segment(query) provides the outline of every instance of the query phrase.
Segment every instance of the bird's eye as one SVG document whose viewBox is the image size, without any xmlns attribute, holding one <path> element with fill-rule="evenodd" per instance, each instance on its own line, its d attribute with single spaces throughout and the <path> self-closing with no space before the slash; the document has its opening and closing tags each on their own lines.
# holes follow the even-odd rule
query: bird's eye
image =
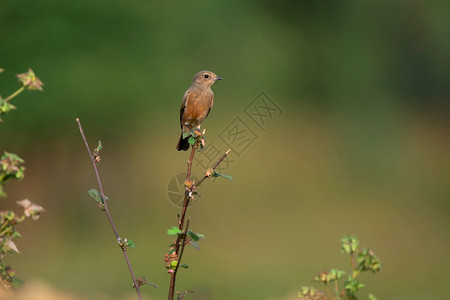
<svg viewBox="0 0 450 300">
<path fill-rule="evenodd" d="M 206 74 L 205 73 L 204 78 L 209 78 L 209 76 L 210 75 Z"/>
</svg>

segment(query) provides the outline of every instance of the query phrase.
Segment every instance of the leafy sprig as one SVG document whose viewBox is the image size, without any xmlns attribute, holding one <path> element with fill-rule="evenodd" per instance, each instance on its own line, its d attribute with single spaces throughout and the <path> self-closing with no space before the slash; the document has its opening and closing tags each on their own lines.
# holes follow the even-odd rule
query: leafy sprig
<svg viewBox="0 0 450 300">
<path fill-rule="evenodd" d="M 341 240 L 341 252 L 347 256 L 350 262 L 351 269 L 351 273 L 346 279 L 340 290 L 339 283 L 346 273 L 346 271 L 332 268 L 332 269 L 319 273 L 313 280 L 324 283 L 326 293 L 322 291 L 317 290 L 313 287 L 302 287 L 298 295 L 297 300 L 329 300 L 342 299 L 356 300 L 358 291 L 365 286 L 365 285 L 358 280 L 360 274 L 369 271 L 373 273 L 379 272 L 381 269 L 381 263 L 379 259 L 371 249 L 367 248 L 359 249 L 359 240 L 354 236 L 346 235 Z M 372 294 L 368 294 L 368 300 L 376 300 L 376 297 Z"/>
</svg>

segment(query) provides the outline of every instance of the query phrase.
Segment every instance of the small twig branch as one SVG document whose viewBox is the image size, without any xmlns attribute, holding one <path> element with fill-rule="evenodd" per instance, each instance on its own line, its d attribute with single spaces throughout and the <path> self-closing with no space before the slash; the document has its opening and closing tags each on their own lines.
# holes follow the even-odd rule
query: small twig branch
<svg viewBox="0 0 450 300">
<path fill-rule="evenodd" d="M 193 160 L 195 152 L 197 148 L 197 144 L 196 144 L 192 146 L 192 149 L 189 161 L 188 161 L 187 178 L 186 180 L 190 180 L 192 167 Z"/>
<path fill-rule="evenodd" d="M 213 167 L 212 170 L 212 174 L 215 170 L 220 164 L 228 155 L 231 151 L 231 149 L 229 149 L 218 161 Z M 205 175 L 195 184 L 195 187 L 201 186 L 199 185 L 205 180 L 211 176 Z"/>
<path fill-rule="evenodd" d="M 175 290 L 175 285 L 176 277 L 178 270 L 179 267 L 181 263 L 182 257 L 183 255 L 189 228 L 190 219 L 189 217 L 186 223 L 186 228 L 182 235 L 183 235 L 182 239 L 177 239 L 182 243 L 181 246 L 180 253 L 178 257 L 177 264 L 172 274 L 171 279 L 169 293 L 169 299 L 172 300 L 174 296 Z"/>
<path fill-rule="evenodd" d="M 189 203 L 190 199 L 190 194 L 186 189 L 183 202 L 183 206 L 182 211 L 179 222 L 179 230 L 183 231 L 185 217 Z M 171 277 L 169 291 L 168 299 L 170 300 L 174 299 L 175 292 L 175 288 L 176 276 L 178 269 L 178 264 L 173 273 L 171 273 Z M 188 163 L 187 174 L 186 181 L 190 181 L 193 160 L 196 148 L 196 145 L 193 145 Z M 175 244 L 175 252 L 178 256 L 179 252 L 180 238 L 178 234 Z"/>
<path fill-rule="evenodd" d="M 4 99 L 4 101 L 8 102 L 9 101 L 15 97 L 22 92 L 25 88 L 25 86 L 23 86 L 20 88 L 12 94 L 11 95 Z"/>
<path fill-rule="evenodd" d="M 185 216 L 186 214 L 187 208 L 189 204 L 191 196 L 188 190 L 186 190 L 184 199 L 183 203 L 183 207 L 180 219 L 179 226 L 179 230 L 183 230 Z M 188 162 L 186 181 L 189 182 L 191 179 L 192 166 L 195 152 L 197 148 L 197 144 L 194 144 L 191 151 L 190 158 Z M 178 255 L 178 242 L 176 246 L 177 253 Z"/>
<path fill-rule="evenodd" d="M 189 227 L 190 219 L 189 217 L 186 224 L 186 227 L 184 231 L 182 244 L 181 247 L 180 253 L 178 257 L 178 262 L 176 267 L 174 271 L 175 275 L 176 274 L 181 263 L 181 261 L 184 250 L 186 243 L 188 232 Z"/>
<path fill-rule="evenodd" d="M 96 176 L 103 202 L 105 212 L 115 235 L 117 242 L 121 242 L 121 239 L 118 233 L 109 211 L 101 182 L 99 174 L 94 157 L 92 154 L 86 138 L 82 128 L 81 121 L 77 117 L 76 122 L 78 123 L 79 129 L 90 157 Z M 122 251 L 132 278 L 135 289 L 140 300 L 142 300 L 142 296 L 140 290 L 139 285 L 136 279 L 130 262 L 127 253 L 126 247 L 121 246 Z"/>
<path fill-rule="evenodd" d="M 195 152 L 197 148 L 197 144 L 194 144 L 191 151 L 190 158 L 188 162 L 187 175 L 186 180 L 191 186 L 186 188 L 183 204 L 182 212 L 180 217 L 179 224 L 179 229 L 187 234 L 189 223 L 189 219 L 188 219 L 185 230 L 183 230 L 184 226 L 184 222 L 187 211 L 188 206 L 190 201 L 192 197 L 192 192 L 205 180 L 211 176 L 206 175 L 199 180 L 196 184 L 190 183 L 191 179 L 192 165 L 194 157 Z M 173 273 L 171 273 L 171 278 L 169 290 L 169 294 L 168 299 L 170 300 L 174 299 L 176 278 L 177 273 L 181 260 L 182 255 L 184 250 L 186 236 L 185 236 L 180 248 L 181 238 L 178 236 L 175 243 L 175 252 L 178 256 L 178 262 L 176 267 Z M 212 169 L 212 174 L 223 160 L 227 157 L 231 150 L 229 149 L 217 162 Z"/>
<path fill-rule="evenodd" d="M 174 298 L 175 290 L 176 274 L 177 276 L 178 269 L 181 263 L 181 260 L 183 255 L 189 228 L 190 219 L 189 217 L 186 223 L 186 227 L 183 233 L 183 236 L 180 240 L 180 234 L 177 238 L 177 247 L 181 242 L 181 247 L 178 255 L 178 250 L 176 250 L 178 257 L 177 262 L 177 264 L 172 274 L 171 273 L 171 278 L 169 292 L 169 298 L 167 299 L 171 300 Z"/>
</svg>

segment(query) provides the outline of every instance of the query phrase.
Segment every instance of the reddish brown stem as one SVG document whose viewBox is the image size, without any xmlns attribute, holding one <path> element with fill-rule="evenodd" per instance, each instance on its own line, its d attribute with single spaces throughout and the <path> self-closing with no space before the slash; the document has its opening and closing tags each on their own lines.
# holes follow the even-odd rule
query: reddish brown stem
<svg viewBox="0 0 450 300">
<path fill-rule="evenodd" d="M 107 205 L 107 202 L 103 190 L 99 174 L 94 157 L 92 154 L 86 138 L 82 128 L 82 126 L 80 121 L 77 117 L 76 122 L 78 123 L 79 129 L 90 157 L 92 162 L 97 180 L 100 190 L 101 195 L 103 200 L 104 209 L 111 226 L 118 242 L 121 241 L 120 237 L 113 221 Z M 139 286 L 136 279 L 130 262 L 127 254 L 126 247 L 121 247 L 123 254 L 133 281 L 134 286 L 136 290 L 138 296 L 140 300 L 142 300 L 142 297 Z"/>
<path fill-rule="evenodd" d="M 178 262 L 176 267 L 174 271 L 171 276 L 168 299 L 172 300 L 174 299 L 176 279 L 178 268 L 180 264 L 182 255 L 184 250 L 186 235 L 183 240 L 178 235 L 175 244 L 175 252 L 178 256 Z M 184 222 L 188 206 L 191 199 L 193 190 L 197 187 L 205 180 L 210 176 L 205 175 L 199 182 L 186 189 L 183 204 L 182 212 L 180 218 L 179 225 L 179 229 L 187 234 L 189 223 L 189 218 L 186 225 L 186 230 L 183 230 L 184 226 Z M 195 152 L 198 144 L 194 144 L 192 148 L 188 163 L 186 182 L 191 180 L 192 165 L 194 157 Z M 232 150 L 228 150 L 218 161 L 213 167 L 212 171 L 214 171 L 219 165 L 227 156 Z M 181 247 L 179 246 L 182 241 Z"/>
<path fill-rule="evenodd" d="M 195 152 L 197 148 L 196 144 L 192 146 L 192 149 L 189 161 L 188 162 L 187 177 L 186 181 L 187 179 L 189 182 L 191 175 L 192 165 Z"/>
<path fill-rule="evenodd" d="M 219 165 L 228 155 L 231 151 L 231 149 L 229 149 L 218 161 L 213 167 L 212 170 L 213 173 L 215 170 Z M 206 175 L 200 179 L 195 185 L 195 187 L 197 187 L 205 180 L 211 176 Z"/>
</svg>

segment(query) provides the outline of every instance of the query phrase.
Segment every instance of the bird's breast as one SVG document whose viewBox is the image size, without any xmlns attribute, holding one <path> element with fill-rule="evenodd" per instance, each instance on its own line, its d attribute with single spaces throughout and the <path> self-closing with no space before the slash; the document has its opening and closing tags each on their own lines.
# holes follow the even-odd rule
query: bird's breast
<svg viewBox="0 0 450 300">
<path fill-rule="evenodd" d="M 193 127 L 199 125 L 206 117 L 212 105 L 213 98 L 214 94 L 211 90 L 194 90 L 189 93 L 188 98 L 185 105 L 185 109 L 183 114 L 182 123 L 187 124 Z"/>
</svg>

